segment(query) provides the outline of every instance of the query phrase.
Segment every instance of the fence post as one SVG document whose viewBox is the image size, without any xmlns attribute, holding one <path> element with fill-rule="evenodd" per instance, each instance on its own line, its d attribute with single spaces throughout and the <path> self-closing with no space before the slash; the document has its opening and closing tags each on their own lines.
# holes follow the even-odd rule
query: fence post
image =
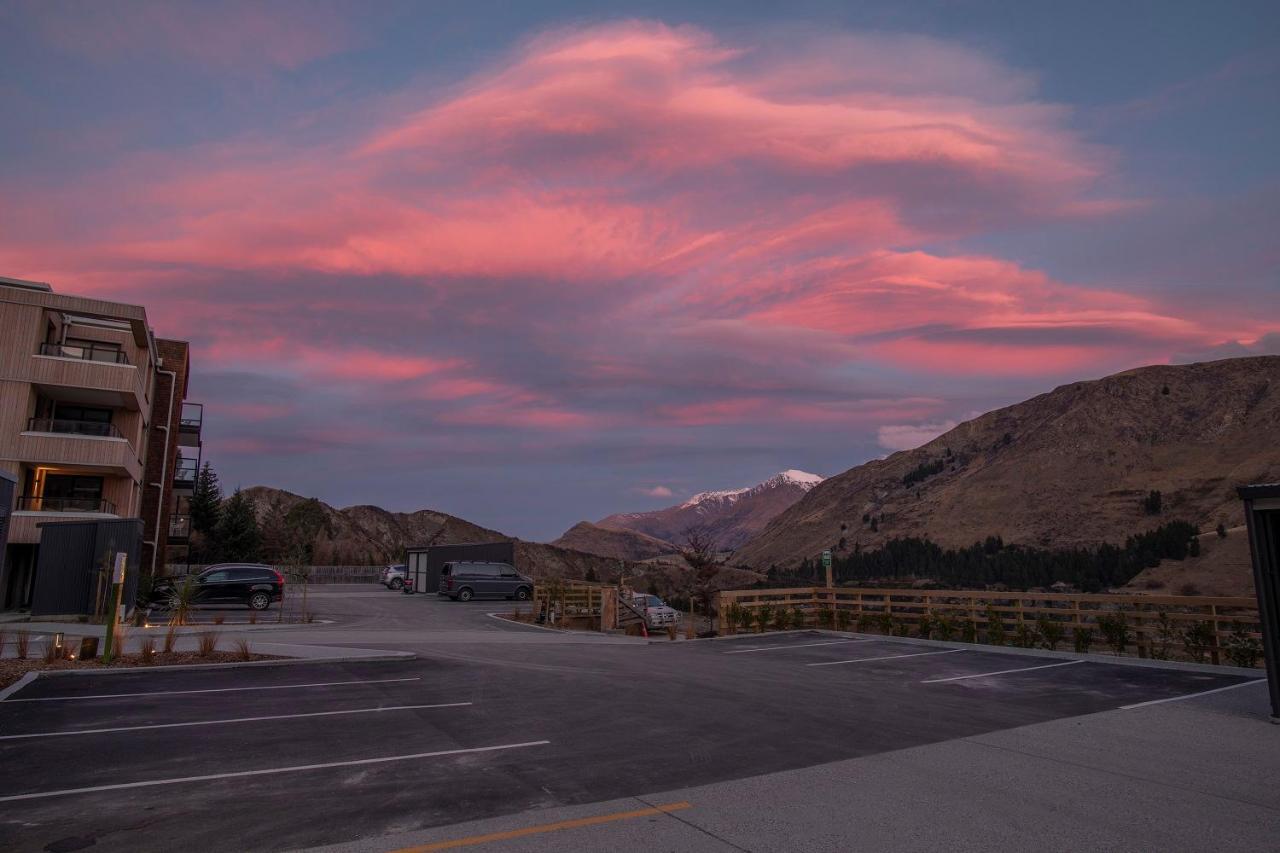
<svg viewBox="0 0 1280 853">
<path fill-rule="evenodd" d="M 1220 648 L 1219 629 L 1218 612 L 1216 603 L 1210 606 L 1210 614 L 1213 630 L 1213 640 L 1211 650 L 1211 662 L 1216 665 L 1220 663 Z"/>
</svg>

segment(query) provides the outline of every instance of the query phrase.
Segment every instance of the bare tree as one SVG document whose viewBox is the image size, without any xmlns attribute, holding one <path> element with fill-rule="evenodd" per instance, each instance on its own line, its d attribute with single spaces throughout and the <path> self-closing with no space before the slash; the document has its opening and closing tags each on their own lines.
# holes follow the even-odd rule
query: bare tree
<svg viewBox="0 0 1280 853">
<path fill-rule="evenodd" d="M 690 527 L 684 531 L 681 555 L 690 568 L 687 589 L 691 600 L 700 604 L 703 611 L 710 618 L 717 588 L 715 581 L 723 566 L 718 557 L 719 551 L 717 542 L 713 534 L 704 527 Z"/>
</svg>

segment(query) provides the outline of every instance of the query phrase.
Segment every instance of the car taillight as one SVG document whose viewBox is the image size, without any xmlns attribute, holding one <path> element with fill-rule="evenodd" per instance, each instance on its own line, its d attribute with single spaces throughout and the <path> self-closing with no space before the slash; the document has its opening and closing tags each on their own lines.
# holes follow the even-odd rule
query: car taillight
<svg viewBox="0 0 1280 853">
<path fill-rule="evenodd" d="M 452 589 L 453 583 L 453 577 L 446 577 L 446 589 Z"/>
<path fill-rule="evenodd" d="M 273 570 L 278 584 L 283 586 L 285 582 L 284 576 L 277 570 Z"/>
</svg>

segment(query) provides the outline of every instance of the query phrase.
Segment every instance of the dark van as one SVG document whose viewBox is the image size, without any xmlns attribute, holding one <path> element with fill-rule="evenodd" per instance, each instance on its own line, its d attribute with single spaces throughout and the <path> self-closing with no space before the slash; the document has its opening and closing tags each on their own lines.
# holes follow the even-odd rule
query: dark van
<svg viewBox="0 0 1280 853">
<path fill-rule="evenodd" d="M 457 601 L 469 601 L 475 598 L 500 598 L 526 600 L 532 596 L 533 584 L 532 579 L 518 573 L 514 567 L 506 563 L 471 561 L 456 561 L 447 563 L 441 569 L 438 593 Z"/>
</svg>

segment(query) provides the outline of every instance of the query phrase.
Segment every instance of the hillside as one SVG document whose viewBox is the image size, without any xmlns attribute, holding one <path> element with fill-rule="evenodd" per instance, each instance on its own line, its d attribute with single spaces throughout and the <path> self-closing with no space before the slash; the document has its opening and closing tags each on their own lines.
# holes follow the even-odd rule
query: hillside
<svg viewBox="0 0 1280 853">
<path fill-rule="evenodd" d="M 616 559 L 641 561 L 664 555 L 676 553 L 679 549 L 676 545 L 636 531 L 618 528 L 607 528 L 583 520 L 551 543 L 552 545 Z"/>
<path fill-rule="evenodd" d="M 917 448 L 864 464 L 821 482 L 734 553 L 733 563 L 758 568 L 793 565 L 826 549 L 874 548 L 895 537 L 917 536 L 956 548 L 996 534 L 1006 542 L 1051 547 L 1117 542 L 1172 519 L 1186 520 L 1208 531 L 1221 522 L 1231 527 L 1243 524 L 1242 509 L 1233 489 L 1240 483 L 1280 480 L 1280 357 L 1267 356 L 1185 365 L 1144 367 L 1100 379 L 1069 384 L 1021 403 L 984 414 Z M 1159 513 L 1144 511 L 1143 500 L 1153 489 L 1162 493 Z"/>
<path fill-rule="evenodd" d="M 1251 558 L 1246 527 L 1226 529 L 1227 537 L 1219 537 L 1216 532 L 1210 531 L 1199 536 L 1200 554 L 1183 560 L 1164 560 L 1157 566 L 1144 570 L 1125 587 L 1125 592 L 1144 593 L 1159 595 L 1196 594 L 1215 596 L 1254 596 L 1254 588 Z"/>
<path fill-rule="evenodd" d="M 391 512 L 376 506 L 363 505 L 336 509 L 320 501 L 329 528 L 317 537 L 314 560 L 318 564 L 351 565 L 373 565 L 394 562 L 402 558 L 406 546 L 501 541 L 515 541 L 517 565 L 539 577 L 584 577 L 590 569 L 599 577 L 615 576 L 621 567 L 635 574 L 641 574 L 646 567 L 637 563 L 620 564 L 619 560 L 547 544 L 525 542 L 447 514 L 431 510 L 421 510 L 410 513 Z M 243 494 L 253 502 L 261 526 L 275 505 L 285 512 L 306 498 L 287 491 L 264 486 L 256 486 L 244 490 Z"/>
<path fill-rule="evenodd" d="M 790 507 L 823 480 L 820 476 L 796 470 L 788 470 L 754 486 L 730 490 L 703 492 L 678 505 L 654 511 L 614 514 L 597 522 L 597 527 L 636 531 L 654 538 L 679 545 L 683 542 L 687 531 L 696 527 L 711 536 L 719 547 L 726 550 L 735 549 L 762 530 L 771 520 Z"/>
</svg>

